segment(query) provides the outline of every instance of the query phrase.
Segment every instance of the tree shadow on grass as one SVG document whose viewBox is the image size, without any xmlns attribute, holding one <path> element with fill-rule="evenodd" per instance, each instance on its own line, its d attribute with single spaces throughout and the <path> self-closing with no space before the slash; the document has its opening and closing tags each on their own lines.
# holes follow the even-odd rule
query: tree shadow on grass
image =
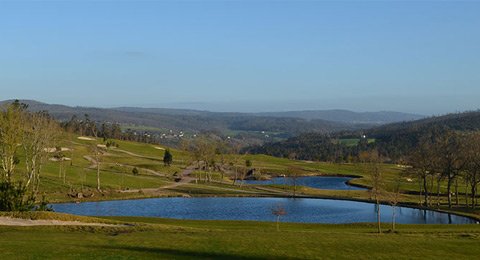
<svg viewBox="0 0 480 260">
<path fill-rule="evenodd" d="M 208 252 L 203 252 L 184 250 L 175 249 L 159 248 L 154 248 L 135 246 L 120 246 L 107 245 L 103 246 L 89 246 L 90 249 L 94 247 L 101 250 L 120 250 L 141 252 L 159 254 L 159 257 L 163 257 L 169 259 L 212 259 L 247 260 L 262 260 L 273 259 L 294 260 L 298 260 L 302 258 L 296 258 L 281 256 L 264 256 L 266 257 L 258 256 L 247 256 L 235 254 L 222 253 Z"/>
</svg>

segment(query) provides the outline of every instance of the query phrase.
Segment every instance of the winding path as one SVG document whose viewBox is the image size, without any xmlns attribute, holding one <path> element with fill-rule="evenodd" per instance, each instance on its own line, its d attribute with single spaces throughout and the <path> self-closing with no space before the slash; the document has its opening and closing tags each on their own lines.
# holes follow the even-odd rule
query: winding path
<svg viewBox="0 0 480 260">
<path fill-rule="evenodd" d="M 152 192 L 174 188 L 183 185 L 194 186 L 191 182 L 194 182 L 196 178 L 190 176 L 195 171 L 195 165 L 191 164 L 184 169 L 180 174 L 182 180 L 160 187 L 150 188 L 136 189 L 122 190 L 121 193 L 135 193 L 140 191 L 147 192 Z M 276 195 L 280 194 L 286 196 L 293 196 L 293 192 L 288 192 L 271 189 L 260 187 L 253 185 L 244 185 L 247 187 L 258 190 L 258 192 L 256 191 L 243 190 L 231 188 L 206 185 L 202 186 L 204 187 L 241 193 L 264 195 Z M 136 167 L 140 170 L 143 170 L 158 176 L 163 177 L 171 177 L 167 175 L 147 168 Z M 158 158 L 149 157 L 140 155 L 130 152 L 123 150 L 116 149 L 116 151 L 122 152 L 136 157 L 150 159 L 156 159 Z M 97 166 L 97 162 L 87 154 L 84 158 L 92 163 L 92 165 L 86 168 L 91 170 Z M 117 164 L 120 166 L 134 167 L 135 166 L 124 164 Z M 219 184 L 223 182 L 212 180 L 212 182 Z M 100 163 L 103 164 L 115 164 L 113 163 Z M 302 197 L 303 195 L 297 194 L 298 197 Z"/>
</svg>

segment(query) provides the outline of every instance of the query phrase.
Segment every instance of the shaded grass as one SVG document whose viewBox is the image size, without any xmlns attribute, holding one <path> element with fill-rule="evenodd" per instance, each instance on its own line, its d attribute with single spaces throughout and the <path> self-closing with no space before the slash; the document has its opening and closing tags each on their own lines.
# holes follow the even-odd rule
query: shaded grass
<svg viewBox="0 0 480 260">
<path fill-rule="evenodd" d="M 475 259 L 480 252 L 479 227 L 475 225 L 397 225 L 399 233 L 374 234 L 375 224 L 366 223 L 346 224 L 308 224 L 280 223 L 281 232 L 275 232 L 275 224 L 270 222 L 185 220 L 129 217 L 101 217 L 107 220 L 140 223 L 147 225 L 142 228 L 124 229 L 100 228 L 14 227 L 0 227 L 0 250 L 4 259 Z M 384 224 L 385 230 L 389 226 Z"/>
</svg>

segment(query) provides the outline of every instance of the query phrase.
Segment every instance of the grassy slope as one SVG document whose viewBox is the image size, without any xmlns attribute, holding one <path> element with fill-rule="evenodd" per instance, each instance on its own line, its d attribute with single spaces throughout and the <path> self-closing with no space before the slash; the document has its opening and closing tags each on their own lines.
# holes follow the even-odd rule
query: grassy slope
<svg viewBox="0 0 480 260">
<path fill-rule="evenodd" d="M 168 173 L 169 169 L 163 165 L 163 160 L 164 150 L 155 149 L 153 145 L 142 144 L 133 142 L 121 141 L 114 141 L 120 145 L 118 149 L 127 151 L 150 158 L 143 158 L 134 156 L 112 149 L 108 150 L 109 155 L 101 157 L 102 164 L 100 177 L 102 190 L 107 190 L 103 196 L 95 196 L 91 199 L 114 199 L 130 197 L 136 197 L 136 194 L 122 194 L 117 191 L 127 189 L 140 189 L 158 187 L 164 186 L 170 182 L 167 178 L 157 176 L 139 168 L 144 168 L 154 170 L 164 174 Z M 96 169 L 86 169 L 93 164 L 82 157 L 90 156 L 89 147 L 93 142 L 92 141 L 80 140 L 73 136 L 68 138 L 76 143 L 72 145 L 70 142 L 63 142 L 58 146 L 66 147 L 74 149 L 72 166 L 69 161 L 63 162 L 66 167 L 65 182 L 63 176 L 59 177 L 60 162 L 49 162 L 45 167 L 41 177 L 41 193 L 46 194 L 47 198 L 52 201 L 73 201 L 65 194 L 72 193 L 72 190 L 86 194 L 96 193 Z M 185 166 L 180 160 L 186 156 L 181 151 L 171 150 L 178 162 L 169 168 L 172 173 L 179 170 Z M 133 167 L 138 167 L 140 171 L 139 175 L 133 175 L 132 172 Z M 20 164 L 17 169 L 20 174 L 23 170 L 25 165 Z M 66 151 L 62 154 L 67 157 L 71 157 L 70 151 Z M 22 151 L 19 149 L 20 157 L 22 157 Z M 99 138 L 99 144 L 104 143 Z"/>
<path fill-rule="evenodd" d="M 375 234 L 373 224 L 344 224 L 340 225 L 280 223 L 281 232 L 275 231 L 275 224 L 267 222 L 225 221 L 200 221 L 145 218 L 107 217 L 122 222 L 150 223 L 139 227 L 125 228 L 97 227 L 0 227 L 0 249 L 4 259 L 180 259 L 398 259 L 473 259 L 480 254 L 479 225 L 397 225 L 398 233 Z M 389 225 L 383 225 L 386 230 Z"/>
<path fill-rule="evenodd" d="M 90 227 L 0 227 L 0 249 L 3 259 L 147 259 L 159 258 L 170 259 L 371 259 L 424 259 L 428 258 L 443 259 L 473 259 L 480 254 L 480 225 L 398 225 L 399 234 L 375 234 L 374 224 L 350 224 L 338 225 L 281 223 L 281 232 L 275 232 L 275 223 L 231 221 L 199 221 L 113 217 L 122 222 L 150 223 L 155 225 L 142 226 L 134 228 Z M 167 178 L 157 176 L 142 170 L 138 176 L 131 175 L 131 166 L 151 169 L 164 173 L 169 171 L 162 165 L 163 152 L 152 145 L 118 141 L 119 148 L 148 158 L 138 157 L 111 149 L 108 156 L 104 156 L 101 174 L 102 185 L 107 191 L 105 196 L 96 195 L 93 199 L 119 199 L 143 197 L 147 194 L 119 194 L 118 189 L 158 187 L 171 183 Z M 84 193 L 94 192 L 96 185 L 95 171 L 85 170 L 92 164 L 82 157 L 89 154 L 88 145 L 92 142 L 73 139 L 76 143 L 74 155 L 73 166 L 68 166 L 65 185 L 58 175 L 59 162 L 50 162 L 42 174 L 42 189 L 50 199 L 60 201 L 72 201 L 65 194 L 73 189 L 81 190 L 81 175 L 85 174 Z M 290 165 L 295 164 L 304 169 L 304 174 L 339 174 L 365 176 L 352 182 L 368 186 L 369 180 L 363 166 L 350 164 L 336 165 L 325 163 L 311 163 L 278 158 L 262 155 L 249 155 L 241 159 L 250 159 L 254 167 L 263 171 L 278 174 L 285 173 Z M 237 185 L 203 184 L 178 186 L 155 195 L 174 196 L 186 193 L 203 196 L 212 194 L 229 196 L 241 194 L 219 188 L 239 189 Z M 369 191 L 334 191 L 305 188 L 301 187 L 299 192 L 308 195 L 369 199 Z M 174 164 L 170 170 L 182 170 L 189 158 L 188 154 L 172 149 Z M 383 172 L 388 188 L 401 170 L 394 165 L 382 165 Z M 417 191 L 418 184 L 405 181 L 401 185 L 404 191 Z M 419 196 L 405 195 L 402 199 L 408 202 L 416 202 Z M 292 189 L 278 185 L 279 190 Z M 220 174 L 214 172 L 214 177 L 218 179 Z M 390 225 L 384 224 L 384 230 L 388 229 Z M 23 164 L 17 168 L 21 172 Z M 252 190 L 246 185 L 244 190 Z M 115 163 L 132 165 L 121 166 Z M 72 217 L 61 216 L 67 220 Z M 70 152 L 64 152 L 68 158 Z M 69 143 L 60 145 L 68 147 Z"/>
<path fill-rule="evenodd" d="M 86 195 L 96 193 L 93 197 L 85 200 L 101 200 L 139 198 L 166 196 L 179 196 L 183 194 L 189 194 L 195 196 L 203 196 L 214 195 L 225 196 L 250 195 L 244 193 L 227 190 L 221 188 L 239 189 L 231 185 L 231 181 L 226 178 L 223 186 L 217 184 L 192 184 L 151 192 L 137 192 L 123 193 L 119 190 L 156 188 L 172 184 L 172 180 L 157 176 L 144 169 L 154 170 L 163 174 L 180 172 L 188 165 L 192 158 L 187 152 L 171 149 L 175 161 L 169 169 L 163 165 L 164 150 L 156 148 L 160 146 L 124 141 L 114 141 L 119 144 L 119 149 L 108 149 L 108 156 L 102 156 L 101 179 L 103 194 L 96 192 L 96 170 L 86 168 L 93 165 L 83 157 L 90 154 L 89 147 L 93 142 L 79 139 L 75 136 L 67 136 L 73 143 L 66 141 L 60 144 L 61 147 L 70 147 L 74 149 L 72 166 L 66 161 L 66 175 L 65 180 L 58 174 L 60 166 L 58 162 L 49 162 L 42 173 L 41 192 L 52 202 L 64 202 L 77 200 L 67 196 L 68 193 L 82 192 Z M 304 170 L 303 175 L 352 175 L 364 177 L 351 180 L 350 183 L 366 186 L 370 186 L 370 181 L 364 164 L 335 164 L 316 162 L 295 161 L 263 155 L 240 156 L 239 165 L 243 165 L 245 160 L 249 159 L 255 168 L 265 173 L 279 174 L 288 173 L 289 166 L 294 165 L 300 166 Z M 299 187 L 298 194 L 322 197 L 342 197 L 348 199 L 371 199 L 369 191 L 342 191 L 322 190 L 303 187 Z M 402 169 L 395 165 L 383 165 L 381 166 L 387 189 L 391 189 L 395 185 L 395 180 Z M 419 182 L 407 182 L 407 177 L 403 177 L 401 187 L 403 192 L 418 192 Z M 401 201 L 412 204 L 418 204 L 419 196 L 404 194 Z M 459 211 L 478 218 L 480 211 L 468 209 Z M 274 188 L 280 191 L 292 190 L 292 187 L 277 185 Z M 131 173 L 134 166 L 140 169 L 140 174 L 135 176 Z M 219 172 L 214 172 L 213 177 L 217 180 L 221 180 Z M 17 169 L 17 173 L 22 173 L 24 165 L 20 164 Z M 446 184 L 440 186 L 442 194 L 446 193 Z M 68 150 L 62 153 L 67 157 L 72 156 Z M 225 157 L 227 163 L 232 160 L 232 156 Z M 443 195 L 440 200 L 444 204 L 447 199 Z M 246 184 L 243 189 L 253 191 Z M 127 151 L 139 155 L 135 156 L 122 151 Z M 436 194 L 436 184 L 432 191 Z M 461 196 L 461 202 L 463 203 L 465 197 Z M 103 143 L 100 138 L 98 143 Z"/>
</svg>

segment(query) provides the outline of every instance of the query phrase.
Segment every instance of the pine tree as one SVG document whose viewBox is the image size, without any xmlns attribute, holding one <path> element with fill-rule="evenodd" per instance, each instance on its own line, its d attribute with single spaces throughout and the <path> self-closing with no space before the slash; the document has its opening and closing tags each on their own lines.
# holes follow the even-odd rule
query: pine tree
<svg viewBox="0 0 480 260">
<path fill-rule="evenodd" d="M 168 148 L 167 148 L 165 152 L 165 154 L 163 160 L 165 166 L 170 166 L 171 162 L 173 161 L 173 157 Z"/>
</svg>

